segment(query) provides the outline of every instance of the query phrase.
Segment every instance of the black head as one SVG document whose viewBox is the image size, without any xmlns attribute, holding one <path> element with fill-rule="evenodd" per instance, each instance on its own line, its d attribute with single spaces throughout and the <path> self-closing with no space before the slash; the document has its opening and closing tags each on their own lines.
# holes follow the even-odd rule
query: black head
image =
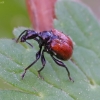
<svg viewBox="0 0 100 100">
<path fill-rule="evenodd" d="M 26 42 L 26 40 L 33 39 L 37 37 L 38 35 L 38 33 L 36 31 L 32 30 L 24 30 L 19 36 L 17 40 L 15 41 L 18 42 L 20 38 L 20 42 Z"/>
<path fill-rule="evenodd" d="M 20 38 L 20 42 L 24 42 L 28 43 L 31 47 L 33 47 L 30 43 L 25 40 L 34 39 L 36 40 L 36 38 L 38 35 L 38 33 L 36 31 L 32 30 L 24 30 L 19 36 L 16 41 L 17 42 L 18 42 Z"/>
</svg>

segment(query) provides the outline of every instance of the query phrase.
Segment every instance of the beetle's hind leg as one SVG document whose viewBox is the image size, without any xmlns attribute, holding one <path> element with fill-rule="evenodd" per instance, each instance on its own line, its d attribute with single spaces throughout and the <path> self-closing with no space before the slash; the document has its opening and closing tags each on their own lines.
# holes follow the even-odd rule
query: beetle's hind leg
<svg viewBox="0 0 100 100">
<path fill-rule="evenodd" d="M 68 69 L 64 63 L 57 59 L 52 55 L 51 56 L 53 60 L 54 60 L 56 64 L 60 65 L 60 66 L 65 68 L 68 74 L 69 80 L 74 82 L 75 81 L 71 78 L 70 73 Z"/>
</svg>

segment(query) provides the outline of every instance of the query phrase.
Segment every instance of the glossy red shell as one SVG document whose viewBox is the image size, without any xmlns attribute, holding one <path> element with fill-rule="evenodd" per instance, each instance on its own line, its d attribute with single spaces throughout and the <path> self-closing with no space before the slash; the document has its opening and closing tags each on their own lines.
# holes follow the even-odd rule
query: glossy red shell
<svg viewBox="0 0 100 100">
<path fill-rule="evenodd" d="M 73 42 L 71 38 L 67 35 L 63 34 L 64 33 L 57 31 L 59 30 L 53 29 L 52 31 L 54 35 L 58 36 L 58 38 L 52 40 L 54 41 L 51 42 L 51 46 L 50 44 L 52 50 L 56 53 L 57 57 L 62 60 L 67 60 L 72 56 L 73 50 Z"/>
</svg>

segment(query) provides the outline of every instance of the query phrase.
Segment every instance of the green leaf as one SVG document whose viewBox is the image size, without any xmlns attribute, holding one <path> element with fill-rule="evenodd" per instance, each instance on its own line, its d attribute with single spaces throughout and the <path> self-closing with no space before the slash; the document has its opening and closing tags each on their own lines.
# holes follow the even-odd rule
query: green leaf
<svg viewBox="0 0 100 100">
<path fill-rule="evenodd" d="M 0 78 L 6 83 L 13 87 L 9 88 L 0 90 L 0 99 L 3 100 L 99 100 L 100 96 L 100 80 L 99 76 L 100 66 L 100 55 L 99 48 L 100 40 L 99 42 L 100 25 L 90 10 L 88 10 L 86 6 L 70 0 L 58 0 L 58 1 L 56 5 L 56 10 L 57 20 L 55 20 L 55 27 L 59 30 L 70 35 L 74 42 L 75 42 L 73 56 L 72 55 L 72 60 L 66 61 L 64 62 L 67 66 L 70 71 L 71 75 L 75 82 L 74 83 L 70 81 L 69 81 L 66 70 L 60 66 L 56 65 L 49 55 L 45 53 L 45 56 L 47 60 L 46 65 L 44 69 L 40 74 L 44 77 L 44 81 L 38 77 L 37 69 L 38 71 L 42 66 L 41 62 L 40 60 L 29 69 L 26 74 L 24 79 L 22 81 L 21 76 L 21 75 L 26 67 L 30 64 L 35 60 L 35 55 L 39 48 L 38 49 L 38 45 L 39 44 L 34 41 L 30 41 L 34 47 L 32 48 L 28 46 L 24 43 L 16 43 L 15 40 L 7 39 L 0 39 Z M 14 34 L 17 39 L 20 33 L 28 28 L 26 28 L 22 27 L 18 27 L 20 28 L 14 29 Z"/>
<path fill-rule="evenodd" d="M 16 91 L 12 90 L 14 91 L 8 90 L 0 90 L 0 100 L 34 100 L 32 99 L 36 100 L 40 100 L 39 97 L 35 96 L 34 95 L 34 99 L 32 94 L 25 93 L 20 91 Z"/>
</svg>

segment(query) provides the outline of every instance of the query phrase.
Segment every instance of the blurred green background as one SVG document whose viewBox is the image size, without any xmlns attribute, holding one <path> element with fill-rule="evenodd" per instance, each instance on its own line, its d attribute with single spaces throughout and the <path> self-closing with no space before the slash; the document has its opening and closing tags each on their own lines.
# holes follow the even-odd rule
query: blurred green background
<svg viewBox="0 0 100 100">
<path fill-rule="evenodd" d="M 0 37 L 4 37 L 5 39 L 5 37 L 9 38 L 13 37 L 13 36 L 12 32 L 15 27 L 23 26 L 28 27 L 30 27 L 30 22 L 26 7 L 25 0 L 0 0 Z"/>
<path fill-rule="evenodd" d="M 31 25 L 28 14 L 25 2 L 25 0 L 0 0 L 0 38 L 13 38 L 13 36 L 12 32 L 15 27 L 23 26 L 26 27 L 31 27 Z M 96 15 L 99 20 L 100 17 L 100 5 L 99 7 L 100 3 L 100 0 L 74 0 L 77 1 L 81 1 L 85 3 L 90 6 Z"/>
</svg>

